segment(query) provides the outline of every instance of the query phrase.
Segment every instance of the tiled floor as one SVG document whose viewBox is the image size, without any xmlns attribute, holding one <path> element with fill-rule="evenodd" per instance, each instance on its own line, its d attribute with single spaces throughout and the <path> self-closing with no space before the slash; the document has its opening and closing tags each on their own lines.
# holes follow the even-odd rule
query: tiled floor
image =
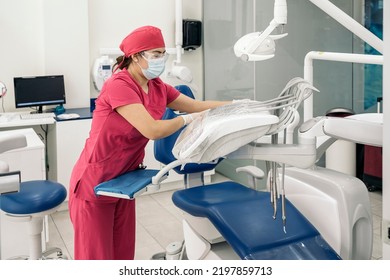
<svg viewBox="0 0 390 280">
<path fill-rule="evenodd" d="M 180 212 L 173 204 L 171 200 L 172 191 L 166 191 L 149 195 L 145 195 L 138 198 L 136 202 L 137 208 L 137 231 L 136 254 L 136 259 L 143 260 L 148 260 L 155 254 L 163 251 L 166 246 L 172 242 L 183 240 L 181 225 L 181 216 Z M 53 214 L 49 220 L 50 241 L 48 247 L 56 246 L 62 248 L 63 252 L 71 259 L 73 258 L 73 233 L 68 211 L 64 210 Z M 380 239 L 380 226 L 382 211 L 382 197 L 380 191 L 369 192 L 374 225 L 374 242 L 372 259 L 382 259 L 382 247 Z"/>
</svg>

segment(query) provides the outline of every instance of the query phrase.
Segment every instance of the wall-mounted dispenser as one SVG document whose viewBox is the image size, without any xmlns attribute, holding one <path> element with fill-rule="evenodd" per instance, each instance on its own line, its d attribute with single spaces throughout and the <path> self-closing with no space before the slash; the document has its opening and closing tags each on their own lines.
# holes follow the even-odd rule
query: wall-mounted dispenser
<svg viewBox="0 0 390 280">
<path fill-rule="evenodd" d="M 183 44 L 182 46 L 184 50 L 189 51 L 195 50 L 197 48 L 201 46 L 202 36 L 202 25 L 201 21 L 197 20 L 185 19 L 183 21 Z"/>
</svg>

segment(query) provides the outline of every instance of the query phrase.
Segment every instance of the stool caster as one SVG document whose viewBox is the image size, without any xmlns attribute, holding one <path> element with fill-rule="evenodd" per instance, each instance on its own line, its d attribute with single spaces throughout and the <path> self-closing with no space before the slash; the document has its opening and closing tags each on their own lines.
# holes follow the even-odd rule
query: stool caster
<svg viewBox="0 0 390 280">
<path fill-rule="evenodd" d="M 6 259 L 8 260 L 29 260 L 29 257 L 26 255 L 20 255 L 22 256 L 17 256 Z"/>
<path fill-rule="evenodd" d="M 369 192 L 373 192 L 377 190 L 377 187 L 373 185 L 367 185 L 367 188 Z"/>
</svg>

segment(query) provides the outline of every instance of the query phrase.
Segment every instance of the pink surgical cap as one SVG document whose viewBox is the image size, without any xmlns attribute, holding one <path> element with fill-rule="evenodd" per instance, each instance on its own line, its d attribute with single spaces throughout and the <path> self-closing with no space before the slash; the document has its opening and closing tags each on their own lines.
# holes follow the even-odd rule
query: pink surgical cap
<svg viewBox="0 0 390 280">
<path fill-rule="evenodd" d="M 139 28 L 138 28 L 133 31 L 124 39 L 120 45 L 120 48 L 127 58 L 128 57 L 141 51 L 148 50 L 158 48 L 164 48 L 165 46 L 164 40 L 160 29 L 156 27 L 152 26 L 144 26 Z"/>
</svg>

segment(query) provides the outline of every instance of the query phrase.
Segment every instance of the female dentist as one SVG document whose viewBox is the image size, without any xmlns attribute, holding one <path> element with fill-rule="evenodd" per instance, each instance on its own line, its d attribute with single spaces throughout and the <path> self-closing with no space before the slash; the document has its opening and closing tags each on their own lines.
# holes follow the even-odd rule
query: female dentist
<svg viewBox="0 0 390 280">
<path fill-rule="evenodd" d="M 159 77 L 163 73 L 167 56 L 164 40 L 160 29 L 152 26 L 143 26 L 130 33 L 120 44 L 120 48 L 125 55 L 118 58 L 117 72 L 106 81 L 96 102 L 90 133 L 83 150 L 73 169 L 70 182 L 69 204 L 70 216 L 74 230 L 74 258 L 95 260 L 102 259 L 112 260 L 125 259 L 134 259 L 136 226 L 135 211 L 135 200 L 130 200 L 101 196 L 97 197 L 94 193 L 94 187 L 100 183 L 111 179 L 129 171 L 139 168 L 142 164 L 145 153 L 144 149 L 148 141 L 168 136 L 190 122 L 205 110 L 229 103 L 231 101 L 202 101 L 194 100 L 180 93 L 173 87 L 163 82 Z M 161 120 L 167 107 L 189 114 L 169 120 Z"/>
</svg>

